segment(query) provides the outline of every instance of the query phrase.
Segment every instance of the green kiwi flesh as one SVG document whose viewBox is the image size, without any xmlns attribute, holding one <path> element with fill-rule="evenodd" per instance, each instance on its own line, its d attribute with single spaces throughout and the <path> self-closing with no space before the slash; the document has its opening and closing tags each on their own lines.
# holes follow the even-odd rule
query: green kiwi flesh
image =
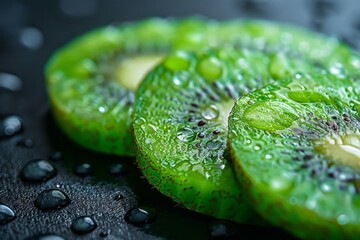
<svg viewBox="0 0 360 240">
<path fill-rule="evenodd" d="M 176 20 L 154 18 L 138 22 L 105 27 L 94 30 L 77 38 L 54 54 L 46 66 L 46 76 L 48 93 L 52 107 L 52 111 L 58 124 L 70 139 L 83 146 L 92 150 L 119 155 L 134 155 L 135 148 L 131 126 L 131 116 L 134 97 L 134 91 L 145 74 L 155 65 L 174 47 L 178 38 L 188 31 L 195 31 L 199 33 L 206 28 L 204 20 L 192 18 Z"/>
<path fill-rule="evenodd" d="M 343 76 L 339 77 L 323 72 L 314 74 L 298 74 L 284 81 L 277 82 L 250 93 L 237 101 L 233 108 L 229 117 L 229 144 L 234 162 L 234 168 L 238 179 L 249 196 L 254 207 L 264 218 L 303 239 L 352 239 L 360 233 L 360 170 L 359 166 L 360 156 L 360 126 L 359 113 L 360 99 L 358 83 L 353 83 L 351 79 Z"/>
<path fill-rule="evenodd" d="M 80 36 L 54 54 L 46 66 L 47 89 L 54 116 L 59 125 L 69 138 L 86 148 L 96 151 L 121 155 L 133 155 L 135 147 L 131 127 L 131 117 L 134 93 L 139 83 L 147 71 L 168 53 L 175 49 L 197 50 L 211 46 L 220 46 L 231 45 L 241 48 L 255 49 L 275 54 L 281 52 L 294 58 L 298 57 L 315 65 L 329 69 L 335 73 L 346 74 L 356 72 L 360 67 L 360 60 L 353 51 L 335 39 L 326 37 L 297 27 L 263 21 L 241 21 L 234 20 L 222 23 L 215 21 L 188 18 L 176 20 L 155 18 L 132 23 L 100 28 Z M 279 76 L 286 74 L 276 66 L 283 64 L 281 54 L 270 68 L 279 70 L 272 73 Z"/>
<path fill-rule="evenodd" d="M 251 210 L 235 180 L 230 164 L 227 159 L 227 121 L 229 112 L 236 99 L 253 89 L 273 81 L 283 71 L 285 77 L 299 70 L 309 71 L 315 69 L 313 65 L 300 59 L 287 58 L 279 53 L 283 59 L 282 63 L 275 68 L 272 63 L 278 62 L 278 57 L 260 51 L 244 49 L 223 48 L 203 51 L 196 53 L 180 51 L 168 55 L 161 64 L 151 71 L 141 83 L 136 93 L 134 107 L 134 134 L 138 149 L 137 158 L 138 164 L 143 173 L 150 183 L 161 192 L 190 209 L 220 218 L 230 219 L 239 222 L 246 222 L 251 217 Z M 272 72 L 278 73 L 273 77 Z"/>
</svg>

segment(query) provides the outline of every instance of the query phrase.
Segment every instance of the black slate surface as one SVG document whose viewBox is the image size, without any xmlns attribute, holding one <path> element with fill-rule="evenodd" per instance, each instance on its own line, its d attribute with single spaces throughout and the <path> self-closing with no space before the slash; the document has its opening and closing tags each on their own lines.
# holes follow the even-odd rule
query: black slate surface
<svg viewBox="0 0 360 240">
<path fill-rule="evenodd" d="M 101 0 L 31 0 L 0 0 L 0 117 L 13 114 L 21 117 L 24 122 L 24 130 L 12 137 L 0 138 L 0 201 L 16 211 L 16 219 L 4 225 L 0 225 L 0 239 L 23 239 L 45 234 L 55 234 L 67 239 L 209 239 L 211 232 L 222 231 L 219 220 L 184 209 L 151 188 L 136 167 L 133 159 L 102 155 L 84 150 L 68 141 L 54 124 L 48 110 L 48 103 L 44 84 L 43 67 L 52 52 L 74 37 L 93 28 L 113 23 L 135 20 L 153 16 L 168 17 L 181 17 L 195 14 L 217 19 L 246 18 L 260 18 L 292 23 L 313 29 L 342 39 L 359 49 L 360 18 L 357 14 L 360 4 L 357 0 L 332 1 L 296 0 L 185 0 L 179 1 L 157 0 L 135 0 L 129 1 Z M 24 164 L 35 158 L 45 158 L 57 168 L 57 176 L 43 183 L 26 183 L 18 178 Z M 277 228 L 235 224 L 226 222 L 231 239 L 252 238 L 291 239 L 290 235 Z M 34 201 L 41 191 L 50 188 L 57 188 L 66 192 L 71 200 L 70 206 L 57 210 L 42 211 L 34 207 Z M 139 205 L 151 208 L 155 211 L 157 216 L 154 222 L 140 225 L 133 225 L 126 222 L 123 217 L 128 210 Z M 83 215 L 91 216 L 97 222 L 97 228 L 90 233 L 83 235 L 73 233 L 70 227 L 72 220 Z M 83 163 L 89 163 L 95 171 L 89 177 L 81 177 L 74 174 L 74 168 Z M 117 163 L 123 164 L 127 171 L 117 175 L 109 173 L 111 166 Z M 5 74 L 12 74 L 18 78 L 15 85 L 7 85 L 2 78 L 10 76 Z M 26 144 L 18 143 L 25 139 L 32 139 Z"/>
</svg>

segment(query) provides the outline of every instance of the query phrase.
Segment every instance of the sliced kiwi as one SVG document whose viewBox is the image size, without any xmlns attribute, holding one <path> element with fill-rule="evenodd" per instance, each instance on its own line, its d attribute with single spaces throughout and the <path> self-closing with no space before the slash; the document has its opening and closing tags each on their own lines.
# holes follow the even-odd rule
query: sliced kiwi
<svg viewBox="0 0 360 240">
<path fill-rule="evenodd" d="M 313 64 L 330 69 L 337 74 L 347 74 L 347 70 L 360 69 L 360 60 L 352 50 L 341 44 L 337 40 L 291 26 L 263 21 L 232 21 L 221 23 L 214 21 L 190 18 L 177 20 L 161 19 L 156 18 L 128 24 L 124 24 L 97 29 L 81 36 L 55 53 L 50 60 L 46 67 L 47 89 L 55 118 L 68 137 L 82 146 L 97 151 L 122 155 L 133 155 L 135 146 L 131 132 L 131 116 L 134 92 L 145 73 L 166 54 L 173 49 L 185 49 L 196 50 L 212 46 L 234 45 L 241 48 L 245 47 L 273 53 L 282 52 L 295 58 L 301 58 Z M 282 65 L 280 56 L 272 68 L 277 69 L 276 65 Z"/>
<path fill-rule="evenodd" d="M 155 18 L 138 22 L 100 28 L 85 34 L 76 39 L 53 55 L 46 67 L 47 89 L 52 106 L 52 110 L 59 125 L 70 138 L 84 147 L 101 152 L 123 155 L 134 155 L 134 143 L 131 128 L 131 115 L 135 89 L 145 73 L 161 60 L 175 45 L 179 37 L 190 31 L 200 32 L 206 29 L 206 22 L 200 19 L 191 18 L 179 20 L 161 19 Z"/>
<path fill-rule="evenodd" d="M 236 50 L 232 47 L 195 53 L 179 51 L 169 55 L 165 58 L 164 62 L 151 71 L 140 85 L 135 97 L 134 112 L 134 132 L 139 151 L 137 156 L 138 164 L 148 181 L 164 194 L 188 208 L 207 214 L 240 222 L 246 221 L 251 212 L 242 193 L 236 182 L 230 165 L 227 159 L 227 121 L 229 112 L 236 99 L 253 89 L 272 81 L 282 73 L 286 76 L 300 70 L 308 71 L 314 70 L 314 66 L 299 59 L 288 58 L 280 53 L 276 55 L 248 49 Z M 280 54 L 282 61 L 278 61 Z"/>
<path fill-rule="evenodd" d="M 253 206 L 262 216 L 273 223 L 290 231 L 299 237 L 307 239 L 352 239 L 360 233 L 360 124 L 359 113 L 360 99 L 358 83 L 352 83 L 351 79 L 323 73 L 324 74 L 299 74 L 285 81 L 272 84 L 250 93 L 237 101 L 229 116 L 229 143 L 234 161 L 237 177 L 249 194 Z"/>
</svg>

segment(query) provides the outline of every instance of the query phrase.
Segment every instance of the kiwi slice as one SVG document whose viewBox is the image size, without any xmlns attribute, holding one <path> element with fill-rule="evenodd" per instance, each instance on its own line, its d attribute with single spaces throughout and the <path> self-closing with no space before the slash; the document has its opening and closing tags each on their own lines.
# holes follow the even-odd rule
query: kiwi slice
<svg viewBox="0 0 360 240">
<path fill-rule="evenodd" d="M 288 58 L 280 53 L 276 55 L 248 49 L 236 50 L 232 48 L 206 50 L 196 53 L 180 51 L 168 55 L 164 61 L 147 75 L 136 92 L 134 108 L 134 131 L 138 149 L 137 161 L 140 168 L 150 183 L 161 192 L 190 209 L 217 217 L 242 222 L 247 221 L 251 211 L 245 201 L 241 190 L 238 186 L 227 158 L 227 130 L 228 114 L 236 99 L 253 89 L 273 81 L 282 72 L 284 77 L 299 70 L 309 71 L 314 70 L 314 66 L 297 58 Z"/>
<path fill-rule="evenodd" d="M 360 130 L 359 109 L 360 104 L 359 85 L 346 77 L 341 78 L 327 73 L 299 74 L 285 81 L 278 82 L 252 92 L 237 101 L 229 116 L 229 143 L 234 161 L 237 178 L 249 194 L 253 206 L 263 217 L 273 223 L 290 231 L 298 237 L 309 239 L 352 239 L 360 233 Z"/>
<path fill-rule="evenodd" d="M 161 60 L 176 44 L 178 38 L 190 30 L 199 33 L 207 28 L 205 21 L 197 18 L 190 18 L 179 20 L 153 18 L 134 23 L 130 23 L 100 28 L 80 36 L 54 54 L 46 66 L 47 89 L 55 119 L 68 137 L 84 147 L 97 151 L 121 155 L 134 155 L 134 142 L 131 129 L 131 115 L 134 98 L 134 91 L 145 73 Z"/>
<path fill-rule="evenodd" d="M 57 122 L 69 138 L 86 148 L 97 151 L 122 155 L 133 155 L 135 146 L 131 129 L 131 115 L 134 96 L 134 91 L 146 72 L 156 64 L 169 52 L 174 49 L 184 49 L 197 50 L 205 47 L 214 46 L 234 45 L 240 48 L 258 49 L 270 53 L 284 52 L 294 58 L 301 58 L 315 65 L 327 68 L 337 74 L 347 74 L 350 70 L 357 73 L 360 66 L 360 58 L 346 46 L 333 39 L 297 27 L 263 21 L 232 21 L 221 23 L 214 21 L 191 18 L 177 20 L 154 18 L 138 22 L 100 28 L 77 38 L 54 54 L 46 66 L 47 87 L 53 113 Z M 281 64 L 281 55 L 273 65 Z"/>
</svg>

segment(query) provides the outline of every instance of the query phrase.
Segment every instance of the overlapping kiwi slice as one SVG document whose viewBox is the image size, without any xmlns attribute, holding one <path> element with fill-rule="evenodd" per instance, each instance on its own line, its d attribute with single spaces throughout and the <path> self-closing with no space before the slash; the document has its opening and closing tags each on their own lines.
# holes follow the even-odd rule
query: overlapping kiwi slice
<svg viewBox="0 0 360 240">
<path fill-rule="evenodd" d="M 188 18 L 179 20 L 161 19 L 149 19 L 134 23 L 106 27 L 98 29 L 79 37 L 53 55 L 46 67 L 47 89 L 55 118 L 67 136 L 79 144 L 92 150 L 121 155 L 133 155 L 135 146 L 131 131 L 131 116 L 134 93 L 144 74 L 173 49 L 186 49 L 197 50 L 211 46 L 233 45 L 239 48 L 257 49 L 269 53 L 282 52 L 293 58 L 300 58 L 320 67 L 325 67 L 336 73 L 340 72 L 345 74 L 360 67 L 360 62 L 351 49 L 334 39 L 291 26 L 263 21 L 231 21 L 222 23 L 215 21 Z M 283 70 L 279 69 L 279 73 L 273 73 L 281 75 Z M 277 60 L 281 64 L 281 57 Z"/>
<path fill-rule="evenodd" d="M 360 127 L 359 110 L 360 103 L 359 84 L 344 76 L 336 76 L 323 73 L 321 74 L 298 74 L 288 80 L 272 84 L 251 93 L 238 100 L 231 112 L 229 119 L 229 141 L 235 164 L 235 169 L 239 180 L 248 192 L 253 205 L 262 216 L 273 223 L 290 231 L 299 237 L 309 239 L 356 239 L 360 231 Z"/>
<path fill-rule="evenodd" d="M 300 70 L 307 71 L 316 69 L 311 63 L 297 58 L 288 58 L 280 53 L 274 55 L 255 50 L 227 48 L 223 48 L 195 53 L 180 51 L 168 55 L 162 63 L 149 73 L 139 87 L 135 97 L 134 112 L 134 131 L 138 149 L 137 161 L 139 166 L 149 182 L 161 192 L 186 207 L 202 213 L 239 222 L 245 222 L 251 215 L 251 210 L 248 206 L 240 188 L 237 184 L 230 165 L 227 159 L 227 128 L 228 114 L 236 99 L 253 89 L 264 85 L 278 78 L 287 76 Z"/>
<path fill-rule="evenodd" d="M 161 60 L 174 46 L 180 37 L 191 31 L 201 32 L 207 29 L 205 21 L 198 18 L 188 18 L 180 20 L 175 20 L 154 18 L 133 23 L 104 27 L 90 32 L 76 39 L 54 54 L 46 67 L 47 89 L 55 118 L 67 136 L 84 147 L 97 151 L 122 155 L 133 155 L 135 149 L 131 128 L 131 115 L 134 98 L 134 91 L 146 72 Z"/>
</svg>

